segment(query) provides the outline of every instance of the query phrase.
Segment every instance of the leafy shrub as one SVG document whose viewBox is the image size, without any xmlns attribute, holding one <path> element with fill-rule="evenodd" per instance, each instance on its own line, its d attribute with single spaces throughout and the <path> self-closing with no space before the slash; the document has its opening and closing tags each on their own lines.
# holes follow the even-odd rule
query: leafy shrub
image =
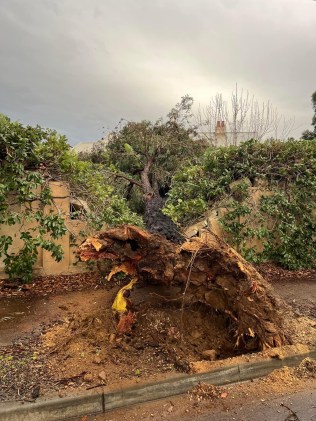
<svg viewBox="0 0 316 421">
<path fill-rule="evenodd" d="M 38 127 L 24 126 L 18 122 L 11 122 L 9 118 L 0 113 L 0 225 L 11 226 L 17 224 L 21 226 L 19 235 L 22 245 L 17 253 L 12 252 L 13 239 L 11 235 L 0 235 L 0 256 L 3 260 L 6 272 L 12 277 L 17 277 L 28 282 L 32 276 L 32 269 L 37 259 L 39 247 L 49 251 L 56 261 L 60 261 L 63 257 L 62 247 L 55 242 L 67 232 L 63 217 L 60 213 L 53 210 L 54 206 L 49 185 L 49 180 L 60 180 L 67 181 L 70 185 L 73 193 L 88 201 L 90 209 L 86 216 L 92 228 L 100 228 L 103 224 L 114 225 L 125 223 L 142 224 L 141 219 L 129 210 L 124 200 L 113 193 L 114 189 L 92 163 L 80 161 L 72 151 L 65 138 L 54 131 Z"/>
<path fill-rule="evenodd" d="M 292 140 L 285 142 L 273 140 L 261 143 L 251 140 L 241 145 L 208 150 L 200 165 L 182 167 L 173 179 L 165 212 L 175 220 L 184 225 L 201 216 L 207 208 L 226 207 L 226 212 L 220 220 L 229 242 L 234 246 L 247 258 L 253 261 L 272 260 L 287 268 L 296 269 L 315 266 L 316 252 L 316 230 L 315 219 L 316 197 L 316 142 L 312 140 L 308 141 L 298 141 Z M 271 194 L 262 196 L 257 210 L 249 199 L 247 186 L 241 182 L 247 178 L 254 186 L 260 179 L 264 181 Z M 254 247 L 248 246 L 249 240 L 257 238 L 264 244 L 263 250 L 259 251 Z M 237 201 L 230 187 L 233 182 L 239 180 L 239 195 Z M 269 227 L 268 220 L 273 222 Z"/>
</svg>

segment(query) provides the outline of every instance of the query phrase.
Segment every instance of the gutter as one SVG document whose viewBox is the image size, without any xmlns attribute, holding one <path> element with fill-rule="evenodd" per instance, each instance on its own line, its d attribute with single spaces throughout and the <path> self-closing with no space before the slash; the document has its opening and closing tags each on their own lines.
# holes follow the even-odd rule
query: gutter
<svg viewBox="0 0 316 421">
<path fill-rule="evenodd" d="M 286 366 L 291 367 L 297 366 L 300 362 L 306 358 L 316 359 L 316 350 L 312 350 L 311 352 L 293 355 L 280 359 L 273 359 L 265 361 L 252 363 L 239 364 L 221 368 L 204 373 L 188 375 L 175 379 L 170 379 L 153 383 L 107 392 L 105 388 L 101 388 L 98 392 L 91 394 L 75 395 L 62 398 L 40 399 L 33 403 L 6 403 L 0 404 L 0 421 L 59 421 L 94 414 L 101 414 L 115 409 L 165 398 L 186 393 L 196 385 L 201 382 L 220 386 L 255 379 L 267 375 L 276 369 L 279 369 Z"/>
</svg>

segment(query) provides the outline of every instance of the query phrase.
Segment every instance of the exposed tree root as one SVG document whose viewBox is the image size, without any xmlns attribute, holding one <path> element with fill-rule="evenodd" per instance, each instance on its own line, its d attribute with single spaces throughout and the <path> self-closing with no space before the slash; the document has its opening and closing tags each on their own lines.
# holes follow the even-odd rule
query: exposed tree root
<svg viewBox="0 0 316 421">
<path fill-rule="evenodd" d="M 134 226 L 123 226 L 101 233 L 93 238 L 88 238 L 80 247 L 78 253 L 82 261 L 108 259 L 122 267 L 135 278 L 148 283 L 158 283 L 167 285 L 181 285 L 186 302 L 201 302 L 228 315 L 235 333 L 235 345 L 240 350 L 256 350 L 283 345 L 286 341 L 282 331 L 281 305 L 272 292 L 270 287 L 258 272 L 235 251 L 213 233 L 208 233 L 202 238 L 193 238 L 179 246 L 170 242 L 158 235 L 153 234 Z M 114 269 L 110 275 L 118 271 Z"/>
</svg>

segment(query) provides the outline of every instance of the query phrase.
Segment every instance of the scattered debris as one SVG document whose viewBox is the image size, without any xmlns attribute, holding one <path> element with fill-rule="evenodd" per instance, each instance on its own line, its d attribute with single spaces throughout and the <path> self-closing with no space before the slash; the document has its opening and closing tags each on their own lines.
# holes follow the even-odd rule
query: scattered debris
<svg viewBox="0 0 316 421">
<path fill-rule="evenodd" d="M 194 400 L 198 403 L 204 400 L 211 400 L 211 401 L 222 398 L 224 397 L 221 395 L 227 396 L 227 392 L 223 392 L 223 388 L 218 386 L 216 386 L 209 384 L 204 383 L 200 383 L 196 386 L 190 391 L 188 393 L 190 400 Z"/>
<path fill-rule="evenodd" d="M 100 371 L 102 372 L 99 372 L 98 376 L 101 380 L 106 381 L 107 377 L 105 371 Z"/>
<path fill-rule="evenodd" d="M 294 369 L 294 371 L 295 375 L 299 378 L 307 378 L 309 377 L 316 378 L 316 363 L 315 359 L 307 358 L 302 361 L 298 367 Z"/>
<path fill-rule="evenodd" d="M 77 274 L 67 275 L 47 276 L 35 277 L 30 284 L 22 284 L 18 281 L 8 283 L 8 280 L 0 280 L 0 297 L 26 297 L 43 296 L 52 294 L 63 293 L 71 291 L 80 291 L 91 288 L 97 288 L 102 286 L 102 277 L 97 271 Z"/>
<path fill-rule="evenodd" d="M 217 351 L 213 349 L 211 350 L 206 350 L 202 352 L 202 357 L 207 360 L 214 361 L 216 360 L 217 355 Z"/>
</svg>

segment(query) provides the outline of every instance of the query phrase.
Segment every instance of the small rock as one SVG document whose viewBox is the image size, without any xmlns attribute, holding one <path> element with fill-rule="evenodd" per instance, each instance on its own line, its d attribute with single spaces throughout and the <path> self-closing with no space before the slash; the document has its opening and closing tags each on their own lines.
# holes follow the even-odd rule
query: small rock
<svg viewBox="0 0 316 421">
<path fill-rule="evenodd" d="M 31 397 L 34 399 L 38 398 L 40 394 L 40 386 L 38 385 L 34 387 L 33 386 L 31 393 Z"/>
<path fill-rule="evenodd" d="M 202 335 L 202 333 L 200 331 L 196 330 L 195 330 L 191 333 L 191 337 L 194 339 L 199 339 Z"/>
<path fill-rule="evenodd" d="M 98 356 L 95 356 L 94 361 L 94 363 L 99 364 L 100 364 L 102 360 L 100 356 L 96 355 Z"/>
<path fill-rule="evenodd" d="M 101 371 L 98 375 L 98 376 L 101 380 L 106 381 L 106 375 L 104 371 Z"/>
<path fill-rule="evenodd" d="M 213 350 L 206 350 L 202 352 L 202 354 L 203 358 L 211 361 L 215 361 L 216 359 L 217 354 L 216 350 L 212 349 Z"/>
<path fill-rule="evenodd" d="M 279 349 L 271 349 L 268 354 L 270 358 L 276 358 L 280 360 L 284 359 L 286 355 L 285 355 L 283 351 Z"/>
<path fill-rule="evenodd" d="M 109 342 L 112 343 L 115 341 L 116 336 L 113 332 L 112 334 L 110 334 L 109 338 Z"/>
<path fill-rule="evenodd" d="M 93 377 L 92 373 L 86 373 L 83 378 L 84 381 L 87 382 L 91 382 L 93 381 Z"/>
</svg>

